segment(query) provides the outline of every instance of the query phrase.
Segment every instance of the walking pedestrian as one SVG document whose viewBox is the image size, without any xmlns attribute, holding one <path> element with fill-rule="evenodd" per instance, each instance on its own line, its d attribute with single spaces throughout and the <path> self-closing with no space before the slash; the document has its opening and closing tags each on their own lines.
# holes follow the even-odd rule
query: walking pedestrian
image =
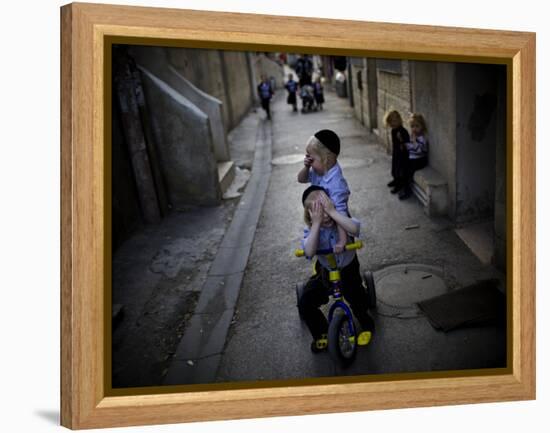
<svg viewBox="0 0 550 433">
<path fill-rule="evenodd" d="M 261 81 L 257 88 L 262 108 L 266 111 L 267 119 L 271 119 L 270 106 L 270 102 L 273 95 L 273 90 L 269 80 L 268 80 L 267 76 L 263 75 L 261 77 Z"/>
<path fill-rule="evenodd" d="M 317 77 L 313 85 L 315 101 L 320 110 L 323 110 L 323 103 L 325 102 L 324 95 L 324 90 L 321 81 L 321 76 Z"/>
<path fill-rule="evenodd" d="M 287 104 L 292 105 L 293 107 L 293 111 L 296 112 L 297 110 L 297 99 L 296 95 L 298 87 L 298 83 L 293 79 L 293 75 L 290 73 L 288 76 L 288 80 L 286 84 L 285 83 L 285 87 L 288 93 L 287 100 Z"/>
</svg>

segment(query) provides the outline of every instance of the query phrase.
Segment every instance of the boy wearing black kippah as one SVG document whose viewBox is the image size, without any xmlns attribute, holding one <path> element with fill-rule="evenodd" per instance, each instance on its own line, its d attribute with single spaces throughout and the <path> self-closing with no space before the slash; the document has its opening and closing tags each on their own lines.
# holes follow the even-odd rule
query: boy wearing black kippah
<svg viewBox="0 0 550 433">
<path fill-rule="evenodd" d="M 348 202 L 350 191 L 339 164 L 338 165 L 337 158 L 340 152 L 340 140 L 338 136 L 334 131 L 328 129 L 324 129 L 317 132 L 310 137 L 306 145 L 306 154 L 304 160 L 304 166 L 299 172 L 297 178 L 299 183 L 308 183 L 323 187 L 329 196 L 338 212 L 345 216 L 349 217 Z M 341 253 L 344 249 L 347 237 L 346 231 L 338 224 L 338 241 L 334 246 L 334 253 Z"/>
<path fill-rule="evenodd" d="M 337 229 L 337 225 L 343 227 L 346 238 L 343 243 L 352 242 L 352 236 L 358 236 L 360 231 L 360 223 L 357 219 L 342 215 L 335 208 L 323 187 L 312 185 L 305 190 L 302 197 L 302 201 L 304 208 L 304 221 L 307 225 L 302 242 L 302 247 L 307 257 L 313 257 L 319 249 L 332 249 L 336 241 L 335 237 Z M 329 272 L 333 269 L 325 256 L 319 255 L 315 264 L 315 275 L 308 280 L 298 298 L 298 308 L 313 338 L 311 345 L 311 350 L 316 353 L 326 350 L 327 344 L 328 322 L 320 308 L 329 301 L 328 295 L 330 286 Z M 341 290 L 344 297 L 349 303 L 354 315 L 361 325 L 362 331 L 358 334 L 357 345 L 365 345 L 370 342 L 374 328 L 374 323 L 367 310 L 367 297 L 362 285 L 359 262 L 355 250 L 349 250 L 335 256 L 336 266 L 340 271 L 342 282 Z"/>
</svg>

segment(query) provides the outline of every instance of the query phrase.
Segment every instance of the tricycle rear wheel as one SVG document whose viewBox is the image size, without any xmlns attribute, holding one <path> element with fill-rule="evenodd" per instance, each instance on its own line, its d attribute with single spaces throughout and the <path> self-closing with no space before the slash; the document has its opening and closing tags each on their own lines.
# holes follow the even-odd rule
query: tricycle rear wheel
<svg viewBox="0 0 550 433">
<path fill-rule="evenodd" d="M 370 309 L 375 310 L 377 305 L 377 300 L 376 289 L 373 275 L 371 271 L 366 271 L 364 274 L 364 281 L 365 289 L 367 297 L 367 307 Z"/>
<path fill-rule="evenodd" d="M 303 294 L 305 284 L 296 284 L 295 288 L 296 296 L 296 306 L 297 306 L 300 318 L 301 319 L 303 320 L 303 315 L 302 317 L 301 311 L 299 306 L 300 304 L 300 300 Z"/>
</svg>

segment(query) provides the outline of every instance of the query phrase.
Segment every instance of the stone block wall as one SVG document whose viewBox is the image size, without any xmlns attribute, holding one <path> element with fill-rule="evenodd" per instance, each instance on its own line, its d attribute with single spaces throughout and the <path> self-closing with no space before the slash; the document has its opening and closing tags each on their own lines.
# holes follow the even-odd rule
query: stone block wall
<svg viewBox="0 0 550 433">
<path fill-rule="evenodd" d="M 155 109 L 150 111 L 151 121 L 159 155 L 161 169 L 164 175 L 168 196 L 173 209 L 181 209 L 190 204 L 197 205 L 215 205 L 219 203 L 221 196 L 217 172 L 217 165 L 214 157 L 212 135 L 208 116 L 183 96 L 165 83 L 146 70 L 142 68 L 143 85 L 146 99 Z"/>
<path fill-rule="evenodd" d="M 365 126 L 365 106 L 366 84 L 365 76 L 364 59 L 357 59 L 351 66 L 352 84 L 352 89 L 354 97 L 354 110 L 356 118 Z"/>
<path fill-rule="evenodd" d="M 226 138 L 228 132 L 242 120 L 254 103 L 254 76 L 250 53 L 196 49 L 136 46 L 117 46 L 116 53 L 125 52 L 141 67 L 148 119 L 142 119 L 153 131 L 153 140 L 158 152 L 158 161 L 150 162 L 156 167 L 160 166 L 164 179 L 162 191 L 168 194 L 169 204 L 176 209 L 192 205 L 218 205 L 221 199 L 217 162 L 231 160 Z M 144 224 L 124 136 L 117 113 L 118 105 L 113 97 L 113 195 L 112 199 L 113 215 L 114 249 Z"/>
<path fill-rule="evenodd" d="M 391 136 L 390 129 L 383 124 L 384 115 L 388 110 L 393 109 L 399 111 L 405 123 L 411 111 L 411 91 L 409 69 L 409 61 L 405 60 L 393 60 L 401 63 L 400 72 L 389 71 L 377 67 L 378 95 L 378 108 L 377 112 L 378 122 L 378 130 L 381 138 L 388 152 L 391 152 Z"/>
<path fill-rule="evenodd" d="M 252 98 L 250 82 L 250 74 L 245 52 L 234 52 L 219 50 L 189 49 L 178 48 L 166 48 L 169 62 L 179 73 L 204 92 L 222 101 L 224 125 L 228 132 L 235 127 L 250 108 Z"/>
<path fill-rule="evenodd" d="M 286 80 L 283 67 L 280 64 L 264 55 L 260 54 L 255 58 L 255 69 L 256 77 L 259 84 L 261 75 L 266 75 L 269 77 L 273 77 L 275 81 L 275 90 L 284 88 L 284 84 Z"/>
<path fill-rule="evenodd" d="M 415 61 L 410 63 L 410 71 L 413 78 L 412 83 L 412 111 L 421 113 L 424 117 L 428 126 L 429 152 L 429 165 L 433 168 L 447 181 L 449 190 L 449 217 L 454 218 L 456 211 L 456 79 L 455 63 Z"/>
</svg>

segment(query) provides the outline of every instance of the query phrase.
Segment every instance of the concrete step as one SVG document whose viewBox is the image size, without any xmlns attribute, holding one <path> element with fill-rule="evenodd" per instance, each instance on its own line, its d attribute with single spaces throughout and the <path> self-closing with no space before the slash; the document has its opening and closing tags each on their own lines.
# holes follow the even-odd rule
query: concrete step
<svg viewBox="0 0 550 433">
<path fill-rule="evenodd" d="M 425 213 L 429 216 L 442 216 L 447 215 L 448 209 L 448 203 L 449 199 L 447 182 L 437 171 L 430 167 L 426 167 L 415 172 L 413 178 L 412 190 L 424 207 Z"/>
<path fill-rule="evenodd" d="M 489 222 L 485 222 L 470 224 L 466 226 L 458 228 L 455 231 L 462 240 L 479 259 L 483 264 L 488 265 L 492 263 L 494 246 L 494 223 L 490 220 Z"/>
<path fill-rule="evenodd" d="M 217 163 L 218 177 L 220 185 L 221 193 L 224 194 L 233 181 L 235 177 L 235 165 L 233 161 L 226 161 Z"/>
</svg>

